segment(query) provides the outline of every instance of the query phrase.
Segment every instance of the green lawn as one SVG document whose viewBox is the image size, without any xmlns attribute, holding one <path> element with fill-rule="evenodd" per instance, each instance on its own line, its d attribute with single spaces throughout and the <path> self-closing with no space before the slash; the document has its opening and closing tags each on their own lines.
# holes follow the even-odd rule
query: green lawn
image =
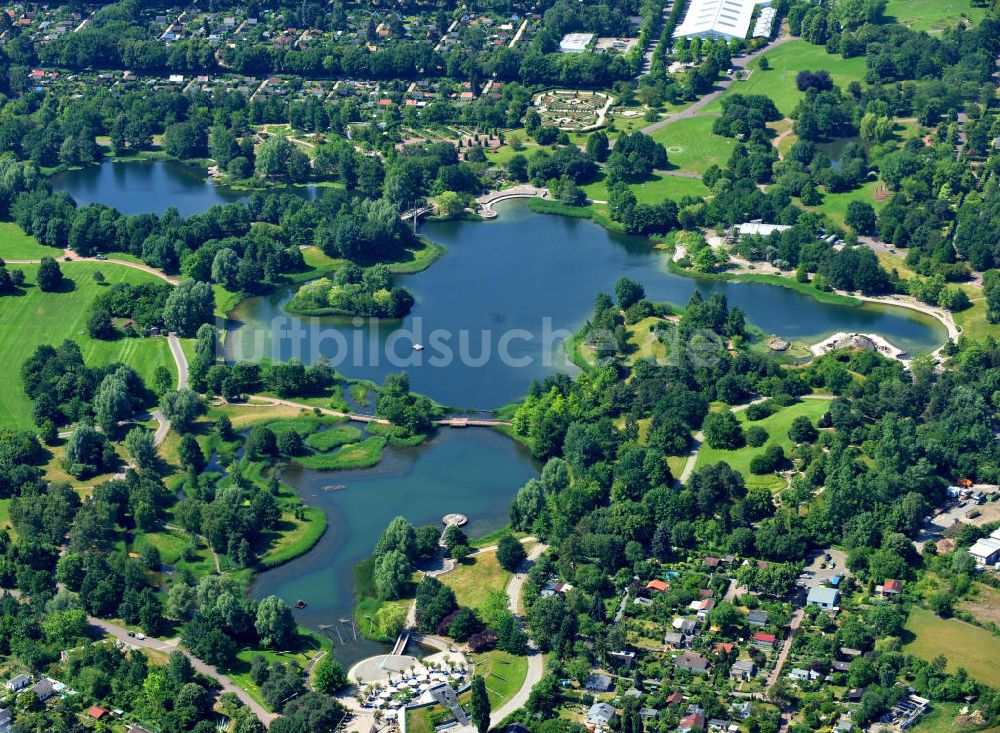
<svg viewBox="0 0 1000 733">
<path fill-rule="evenodd" d="M 942 619 L 930 611 L 919 607 L 911 610 L 905 629 L 912 637 L 904 646 L 904 651 L 930 661 L 942 654 L 947 660 L 947 669 L 952 672 L 959 667 L 964 667 L 971 677 L 984 684 L 994 687 L 1000 686 L 1000 665 L 996 664 L 1000 656 L 1000 638 L 983 629 L 956 619 Z"/>
<path fill-rule="evenodd" d="M 454 590 L 459 606 L 477 609 L 484 602 L 491 591 L 504 589 L 512 574 L 500 566 L 495 552 L 483 552 L 457 566 L 455 570 L 441 575 L 439 579 Z"/>
<path fill-rule="evenodd" d="M 39 244 L 34 237 L 26 234 L 15 222 L 0 222 L 0 259 L 8 260 L 15 259 L 39 259 L 44 256 L 59 257 L 64 253 L 60 249 Z"/>
<path fill-rule="evenodd" d="M 653 175 L 650 180 L 629 186 L 639 203 L 655 204 L 667 199 L 678 200 L 684 196 L 692 196 L 703 198 L 709 194 L 709 189 L 698 179 L 667 175 Z M 589 199 L 601 201 L 608 201 L 608 189 L 602 173 L 598 180 L 582 187 Z"/>
<path fill-rule="evenodd" d="M 350 443 L 357 442 L 362 436 L 362 431 L 352 425 L 341 425 L 323 431 L 310 434 L 306 439 L 308 446 L 318 451 L 328 451 L 334 448 Z"/>
<path fill-rule="evenodd" d="M 715 115 L 707 115 L 684 119 L 655 131 L 652 136 L 656 141 L 664 144 L 667 149 L 668 159 L 671 165 L 688 172 L 703 173 L 713 164 L 725 167 L 736 144 L 736 140 L 711 133 Z"/>
<path fill-rule="evenodd" d="M 7 387 L 0 391 L 0 425 L 31 428 L 31 403 L 20 386 L 19 369 L 24 360 L 41 344 L 57 345 L 69 337 L 78 343 L 88 366 L 121 362 L 131 366 L 148 380 L 157 366 L 165 365 L 177 376 L 167 340 L 163 338 L 139 339 L 124 338 L 113 341 L 96 341 L 87 334 L 86 325 L 91 303 L 101 288 L 93 279 L 94 272 L 100 270 L 108 283 L 161 282 L 159 278 L 138 270 L 105 262 L 60 262 L 64 276 L 73 281 L 73 288 L 65 292 L 43 293 L 35 285 L 38 265 L 22 265 L 27 280 L 21 294 L 0 298 L 0 359 L 7 371 Z"/>
<path fill-rule="evenodd" d="M 971 20 L 975 25 L 982 21 L 986 13 L 986 7 L 972 7 L 970 0 L 888 0 L 885 12 L 886 20 L 895 22 L 917 31 L 939 31 L 952 26 L 961 19 Z"/>
<path fill-rule="evenodd" d="M 863 81 L 867 61 L 863 56 L 845 59 L 839 55 L 827 53 L 824 47 L 811 44 L 803 40 L 794 40 L 765 53 L 771 68 L 766 71 L 759 70 L 759 58 L 751 62 L 748 67 L 752 72 L 749 81 L 733 83 L 726 92 L 703 109 L 706 113 L 721 113 L 721 99 L 730 94 L 761 94 L 771 97 L 779 111 L 786 116 L 790 114 L 804 94 L 797 89 L 795 78 L 800 70 L 827 70 L 835 83 L 844 88 L 851 80 Z"/>
<path fill-rule="evenodd" d="M 294 461 L 303 467 L 315 470 L 336 470 L 366 468 L 376 465 L 381 460 L 381 453 L 388 441 L 386 437 L 380 435 L 370 437 L 358 442 L 345 445 L 332 452 L 315 452 L 305 456 L 295 458 Z"/>
<path fill-rule="evenodd" d="M 527 658 L 514 656 L 506 652 L 496 650 L 473 656 L 476 676 L 484 677 L 492 709 L 497 709 L 514 695 L 523 683 L 527 673 Z"/>
<path fill-rule="evenodd" d="M 852 201 L 859 201 L 870 204 L 877 213 L 887 204 L 889 199 L 876 200 L 875 193 L 877 185 L 877 181 L 868 181 L 858 188 L 846 192 L 831 194 L 824 193 L 822 203 L 818 206 L 804 208 L 829 216 L 836 224 L 844 226 L 847 208 Z M 796 203 L 801 205 L 801 201 L 796 198 Z"/>
<path fill-rule="evenodd" d="M 746 477 L 747 486 L 762 486 L 772 489 L 779 489 L 785 487 L 785 480 L 777 474 L 755 475 L 749 471 L 750 461 L 757 455 L 764 452 L 769 445 L 776 444 L 781 445 L 787 456 L 793 446 L 788 431 L 794 418 L 804 414 L 815 424 L 830 406 L 826 399 L 805 399 L 778 412 L 762 420 L 749 422 L 744 411 L 735 413 L 745 429 L 752 425 L 760 426 L 768 432 L 769 438 L 765 444 L 758 448 L 747 446 L 737 450 L 729 450 L 715 449 L 704 443 L 699 453 L 695 470 L 723 460 Z"/>
</svg>

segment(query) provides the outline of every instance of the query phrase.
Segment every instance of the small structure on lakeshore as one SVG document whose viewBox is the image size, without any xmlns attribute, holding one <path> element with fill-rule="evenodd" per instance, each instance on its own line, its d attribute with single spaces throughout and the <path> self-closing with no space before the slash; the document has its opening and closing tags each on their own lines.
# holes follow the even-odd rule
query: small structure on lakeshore
<svg viewBox="0 0 1000 733">
<path fill-rule="evenodd" d="M 468 518 L 464 515 L 459 513 L 451 513 L 444 516 L 442 520 L 443 524 L 447 527 L 453 526 L 458 527 L 464 526 L 468 522 Z"/>
<path fill-rule="evenodd" d="M 781 352 L 786 351 L 790 345 L 788 341 L 780 338 L 774 338 L 768 343 L 769 347 L 772 351 Z"/>
</svg>

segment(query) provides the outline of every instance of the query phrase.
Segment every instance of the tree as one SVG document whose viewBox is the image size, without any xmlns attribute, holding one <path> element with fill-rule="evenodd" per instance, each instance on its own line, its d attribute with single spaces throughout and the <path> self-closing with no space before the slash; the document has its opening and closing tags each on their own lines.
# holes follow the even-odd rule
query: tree
<svg viewBox="0 0 1000 733">
<path fill-rule="evenodd" d="M 104 377 L 94 396 L 93 403 L 96 421 L 106 433 L 113 433 L 118 428 L 118 423 L 131 415 L 133 410 L 133 399 L 126 382 L 126 375 L 115 372 Z"/>
<path fill-rule="evenodd" d="M 292 642 L 296 632 L 296 624 L 291 610 L 282 599 L 275 596 L 269 596 L 259 603 L 255 620 L 255 628 L 261 643 L 265 647 L 275 649 L 284 649 Z"/>
<path fill-rule="evenodd" d="M 212 288 L 210 284 L 189 279 L 184 281 L 170 292 L 163 306 L 163 322 L 167 329 L 186 337 L 194 336 L 199 326 L 212 320 L 215 306 Z"/>
<path fill-rule="evenodd" d="M 851 201 L 848 205 L 845 217 L 845 223 L 852 228 L 859 234 L 866 235 L 873 233 L 876 229 L 876 215 L 873 207 L 866 202 L 860 201 Z"/>
<path fill-rule="evenodd" d="M 247 442 L 247 453 L 252 459 L 271 458 L 276 457 L 278 453 L 276 436 L 272 430 L 266 426 L 262 426 L 254 428 Z"/>
<path fill-rule="evenodd" d="M 818 432 L 807 417 L 803 415 L 799 415 L 793 420 L 788 433 L 789 438 L 796 443 L 812 443 L 818 438 Z"/>
<path fill-rule="evenodd" d="M 150 469 L 156 465 L 157 453 L 152 434 L 142 426 L 136 426 L 128 432 L 125 438 L 125 446 L 133 462 L 142 469 Z"/>
<path fill-rule="evenodd" d="M 88 420 L 82 420 L 78 425 L 69 440 L 66 447 L 66 470 L 77 478 L 83 478 L 92 475 L 105 466 L 105 439 Z"/>
<path fill-rule="evenodd" d="M 89 335 L 95 339 L 105 340 L 113 338 L 116 334 L 110 315 L 106 309 L 98 308 L 91 312 L 88 318 L 87 327 Z"/>
<path fill-rule="evenodd" d="M 733 413 L 732 412 L 711 413 L 705 417 L 702 429 L 708 444 L 711 448 L 732 450 L 742 447 L 745 439 L 739 421 Z"/>
<path fill-rule="evenodd" d="M 412 525 L 404 516 L 397 516 L 391 520 L 387 527 L 383 532 L 374 550 L 374 555 L 378 557 L 392 550 L 396 550 L 403 554 L 408 560 L 416 557 L 416 532 Z"/>
<path fill-rule="evenodd" d="M 484 678 L 478 675 L 473 680 L 471 687 L 470 710 L 470 716 L 476 726 L 478 733 L 487 733 L 490 727 L 490 718 L 491 706 L 488 697 Z"/>
<path fill-rule="evenodd" d="M 180 432 L 188 432 L 196 418 L 201 412 L 203 408 L 201 400 L 192 390 L 185 389 L 183 390 L 170 390 L 161 397 L 160 408 L 163 414 L 171 423 L 174 428 Z"/>
<path fill-rule="evenodd" d="M 401 597 L 409 584 L 413 569 L 409 560 L 401 551 L 393 549 L 376 556 L 373 572 L 373 581 L 378 598 L 385 600 L 391 600 Z"/>
<path fill-rule="evenodd" d="M 37 283 L 41 291 L 46 292 L 54 292 L 60 289 L 63 283 L 63 276 L 59 264 L 52 257 L 43 257 L 40 262 L 37 275 Z"/>
<path fill-rule="evenodd" d="M 644 297 L 645 293 L 642 285 L 628 278 L 623 277 L 618 280 L 615 285 L 615 295 L 619 309 L 626 310 Z"/>
<path fill-rule="evenodd" d="M 203 469 L 205 464 L 205 458 L 201 448 L 196 439 L 190 435 L 184 435 L 181 439 L 178 454 L 181 465 L 185 470 L 192 470 L 197 473 Z"/>
<path fill-rule="evenodd" d="M 317 664 L 314 671 L 314 689 L 318 692 L 331 695 L 343 689 L 349 683 L 340 663 L 333 659 L 331 655 L 327 653 Z"/>
<path fill-rule="evenodd" d="M 521 542 L 509 533 L 505 533 L 499 538 L 497 548 L 497 557 L 498 561 L 503 568 L 509 572 L 516 572 L 521 565 L 526 560 L 527 555 Z"/>
<path fill-rule="evenodd" d="M 761 56 L 759 59 L 759 69 L 763 71 L 770 70 L 771 67 L 768 58 L 765 56 Z"/>
<path fill-rule="evenodd" d="M 237 278 L 239 273 L 240 261 L 235 251 L 230 248 L 222 248 L 216 254 L 213 260 L 211 270 L 212 280 L 217 283 L 222 284 L 227 290 L 234 291 L 238 289 Z"/>
</svg>

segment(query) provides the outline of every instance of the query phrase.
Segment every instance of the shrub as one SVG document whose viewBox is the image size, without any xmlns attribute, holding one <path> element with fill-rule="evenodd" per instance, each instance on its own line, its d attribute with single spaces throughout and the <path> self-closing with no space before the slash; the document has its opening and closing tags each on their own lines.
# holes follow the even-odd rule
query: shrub
<svg viewBox="0 0 1000 733">
<path fill-rule="evenodd" d="M 769 437 L 767 431 L 763 428 L 759 426 L 752 426 L 746 430 L 746 443 L 752 447 L 762 447 Z"/>
</svg>

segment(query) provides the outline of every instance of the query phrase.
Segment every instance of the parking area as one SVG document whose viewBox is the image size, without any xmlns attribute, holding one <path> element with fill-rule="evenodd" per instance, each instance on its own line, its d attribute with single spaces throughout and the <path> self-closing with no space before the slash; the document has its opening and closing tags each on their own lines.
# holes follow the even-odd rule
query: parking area
<svg viewBox="0 0 1000 733">
<path fill-rule="evenodd" d="M 810 563 L 799 577 L 798 584 L 806 592 L 815 587 L 824 586 L 836 576 L 843 576 L 848 573 L 845 567 L 846 553 L 840 550 L 829 548 L 816 554 L 812 559 Z"/>
</svg>

